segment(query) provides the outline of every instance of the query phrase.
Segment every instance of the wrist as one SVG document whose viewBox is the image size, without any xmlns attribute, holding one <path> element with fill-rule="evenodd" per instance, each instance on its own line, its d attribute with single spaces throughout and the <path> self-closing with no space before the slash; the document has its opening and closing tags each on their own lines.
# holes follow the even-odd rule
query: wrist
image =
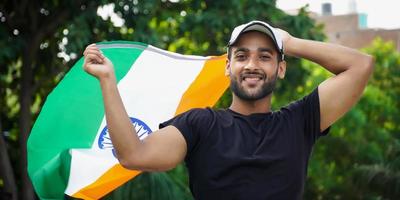
<svg viewBox="0 0 400 200">
<path fill-rule="evenodd" d="M 101 86 L 103 88 L 110 88 L 108 87 L 113 86 L 117 84 L 117 81 L 114 73 L 108 73 L 98 78 Z"/>
<path fill-rule="evenodd" d="M 286 41 L 285 39 L 284 46 L 284 54 L 290 56 L 296 56 L 296 47 L 297 43 L 296 45 L 297 40 L 300 40 L 297 38 L 293 37 L 289 37 Z"/>
</svg>

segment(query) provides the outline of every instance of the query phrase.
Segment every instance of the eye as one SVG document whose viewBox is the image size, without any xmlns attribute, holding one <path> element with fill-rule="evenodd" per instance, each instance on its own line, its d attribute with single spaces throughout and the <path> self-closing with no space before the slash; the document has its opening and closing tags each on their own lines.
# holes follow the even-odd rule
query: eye
<svg viewBox="0 0 400 200">
<path fill-rule="evenodd" d="M 246 55 L 242 54 L 237 54 L 236 56 L 235 54 L 235 59 L 239 61 L 242 61 L 246 59 L 247 58 Z"/>
<path fill-rule="evenodd" d="M 267 61 L 271 59 L 271 56 L 269 55 L 261 55 L 259 56 L 260 60 Z"/>
</svg>

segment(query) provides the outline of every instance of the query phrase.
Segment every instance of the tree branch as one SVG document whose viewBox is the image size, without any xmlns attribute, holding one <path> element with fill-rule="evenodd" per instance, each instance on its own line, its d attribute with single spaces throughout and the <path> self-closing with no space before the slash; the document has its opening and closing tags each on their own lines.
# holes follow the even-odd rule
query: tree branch
<svg viewBox="0 0 400 200">
<path fill-rule="evenodd" d="M 17 189 L 13 169 L 8 155 L 7 146 L 5 141 L 3 137 L 1 125 L 1 120 L 0 123 L 0 176 L 4 181 L 4 189 L 6 193 L 11 195 L 11 200 L 16 200 L 18 199 L 17 194 L 18 196 Z"/>
<path fill-rule="evenodd" d="M 21 1 L 18 5 L 17 1 L 12 1 L 16 3 L 14 3 L 14 8 L 18 8 L 20 9 L 15 9 L 19 11 L 18 13 L 22 18 L 26 12 L 26 9 L 29 2 L 29 0 L 21 0 Z"/>
</svg>

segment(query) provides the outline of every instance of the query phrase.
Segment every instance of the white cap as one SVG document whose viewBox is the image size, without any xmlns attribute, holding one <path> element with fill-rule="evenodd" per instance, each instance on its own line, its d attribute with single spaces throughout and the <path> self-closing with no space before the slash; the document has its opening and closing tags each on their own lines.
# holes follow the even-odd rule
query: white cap
<svg viewBox="0 0 400 200">
<path fill-rule="evenodd" d="M 272 40 L 277 48 L 279 52 L 282 56 L 282 60 L 284 59 L 283 48 L 283 43 L 280 35 L 275 28 L 264 22 L 260 21 L 252 21 L 245 24 L 240 25 L 236 27 L 235 28 L 232 33 L 228 44 L 228 48 L 233 44 L 234 44 L 241 34 L 242 34 L 249 31 L 258 31 L 267 34 Z"/>
</svg>

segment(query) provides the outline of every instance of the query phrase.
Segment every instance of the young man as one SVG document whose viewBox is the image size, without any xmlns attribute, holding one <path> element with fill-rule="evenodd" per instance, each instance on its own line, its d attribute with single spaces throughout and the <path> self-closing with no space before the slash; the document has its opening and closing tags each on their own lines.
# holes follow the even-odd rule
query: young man
<svg viewBox="0 0 400 200">
<path fill-rule="evenodd" d="M 196 199 L 301 199 L 307 172 L 307 166 L 312 147 L 318 137 L 327 134 L 329 126 L 348 111 L 359 99 L 373 70 L 373 58 L 355 50 L 336 45 L 296 38 L 261 21 L 253 21 L 235 28 L 228 44 L 228 58 L 226 64 L 226 75 L 230 77 L 233 97 L 231 106 L 227 110 L 193 109 L 161 124 L 160 129 L 149 136 L 143 142 L 139 140 L 125 110 L 118 92 L 112 63 L 104 57 L 95 45 L 89 45 L 84 52 L 85 58 L 84 69 L 99 79 L 103 95 L 107 122 L 111 138 L 121 164 L 126 168 L 150 171 L 162 171 L 170 169 L 185 160 L 189 173 L 191 191 Z M 271 111 L 271 98 L 277 78 L 284 78 L 287 63 L 283 60 L 283 54 L 304 58 L 317 63 L 336 75 L 320 84 L 311 94 L 277 111 Z"/>
</svg>

